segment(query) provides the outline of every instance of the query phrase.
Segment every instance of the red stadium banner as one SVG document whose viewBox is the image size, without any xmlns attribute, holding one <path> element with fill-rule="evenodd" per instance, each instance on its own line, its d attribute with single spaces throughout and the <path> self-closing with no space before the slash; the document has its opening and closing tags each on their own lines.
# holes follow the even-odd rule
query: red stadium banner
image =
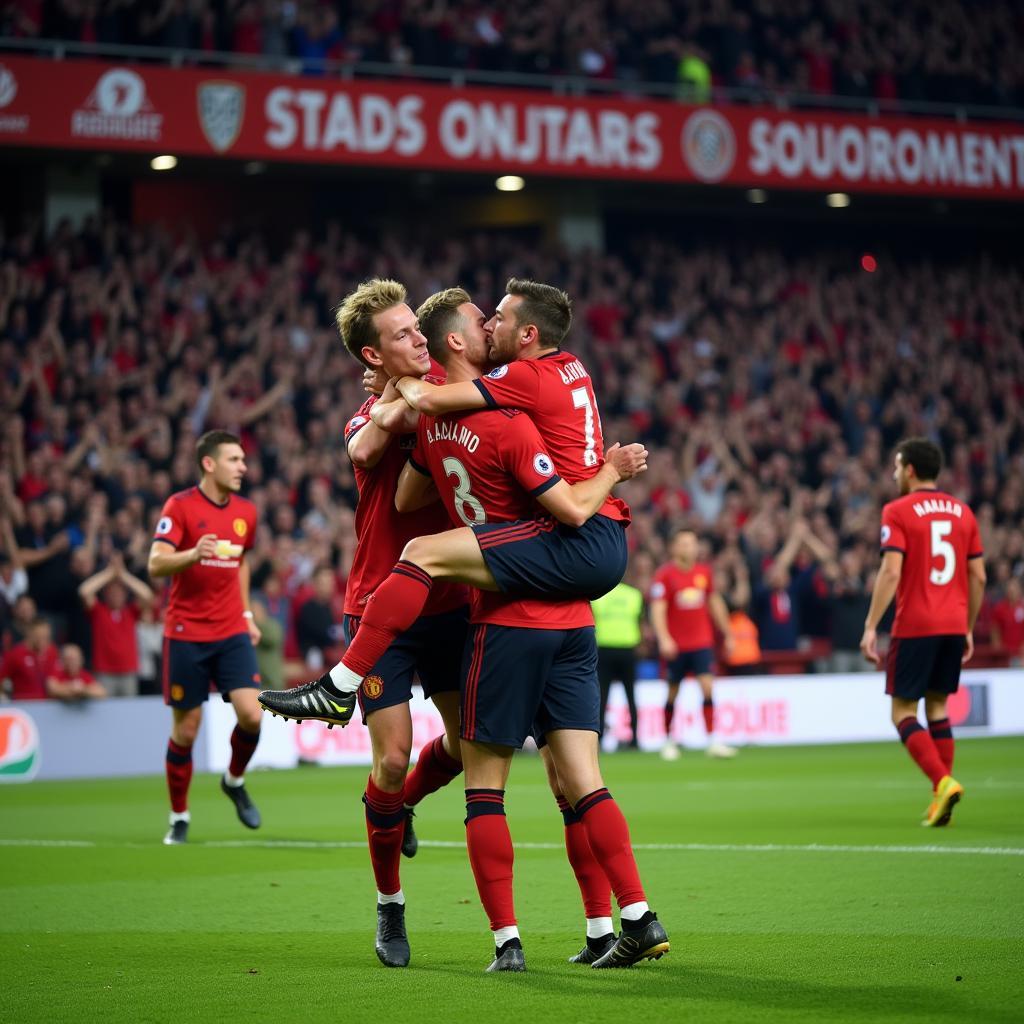
<svg viewBox="0 0 1024 1024">
<path fill-rule="evenodd" d="M 128 151 L 329 164 L 552 175 L 737 186 L 1016 199 L 1024 196 L 1024 125 L 1005 123 L 965 124 L 949 121 L 800 112 L 749 107 L 698 107 L 668 100 L 564 97 L 529 91 L 287 76 L 4 56 L 0 62 L 0 145 Z"/>
</svg>

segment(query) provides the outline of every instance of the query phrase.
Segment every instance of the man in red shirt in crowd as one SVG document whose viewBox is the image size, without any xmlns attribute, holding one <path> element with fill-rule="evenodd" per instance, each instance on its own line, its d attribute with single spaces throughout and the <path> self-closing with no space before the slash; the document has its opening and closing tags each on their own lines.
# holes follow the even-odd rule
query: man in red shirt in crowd
<svg viewBox="0 0 1024 1024">
<path fill-rule="evenodd" d="M 51 627 L 45 619 L 37 618 L 32 621 L 25 640 L 15 645 L 6 653 L 0 666 L 0 679 L 9 680 L 11 684 L 9 694 L 12 700 L 42 700 L 52 696 L 47 685 L 47 680 L 55 676 L 59 668 L 59 655 L 56 647 L 52 642 Z"/>
<path fill-rule="evenodd" d="M 986 576 L 978 527 L 970 507 L 935 486 L 942 465 L 942 452 L 933 442 L 920 437 L 902 441 L 896 448 L 894 475 L 901 497 L 883 507 L 881 533 L 882 562 L 876 580 L 860 646 L 866 658 L 881 667 L 877 644 L 877 625 L 895 596 L 896 612 L 886 661 L 886 693 L 892 697 L 892 719 L 909 753 L 933 785 L 933 797 L 921 824 L 930 827 L 945 826 L 965 790 L 953 776 L 954 742 L 947 713 L 947 697 L 958 690 L 962 664 L 970 659 L 974 652 L 973 630 L 984 595 Z M 917 717 L 917 705 L 924 698 L 928 730 L 923 729 Z"/>
<path fill-rule="evenodd" d="M 602 780 L 598 762 L 600 716 L 596 642 L 590 603 L 581 598 L 539 600 L 476 589 L 472 590 L 471 635 L 466 647 L 461 702 L 461 740 L 465 766 L 467 849 L 480 896 L 490 921 L 496 952 L 488 971 L 523 971 L 525 962 L 514 909 L 512 868 L 513 847 L 505 816 L 504 793 L 514 753 L 532 733 L 543 751 L 550 782 L 565 820 L 567 852 L 581 888 L 588 917 L 588 946 L 572 961 L 600 968 L 628 966 L 644 958 L 658 958 L 670 949 L 666 933 L 647 903 L 631 849 L 627 823 Z M 577 527 L 603 507 L 613 485 L 646 468 L 646 453 L 639 444 L 609 452 L 609 460 L 588 479 L 569 486 L 555 471 L 555 463 L 531 418 L 517 410 L 503 409 L 419 417 L 417 447 L 399 481 L 397 504 L 410 512 L 441 496 L 451 520 L 472 527 L 486 558 L 503 533 L 522 533 L 538 502 L 559 521 Z M 417 311 L 433 357 L 444 364 L 453 383 L 472 381 L 487 364 L 487 341 L 483 315 L 463 289 L 453 288 L 431 297 Z M 536 538 L 518 549 L 518 558 L 533 571 L 544 572 L 545 552 Z M 619 901 L 623 931 L 618 939 L 611 933 L 609 884 Z M 501 574 L 505 558 L 493 563 L 496 576 Z M 590 935 L 594 924 L 603 933 Z"/>
<path fill-rule="evenodd" d="M 1012 666 L 1019 667 L 1024 663 L 1024 599 L 1020 578 L 1015 576 L 1008 580 L 1003 599 L 996 604 L 992 611 L 993 642 L 1008 652 Z"/>
<path fill-rule="evenodd" d="M 713 683 L 714 642 L 713 623 L 723 635 L 726 657 L 732 652 L 732 636 L 728 610 L 723 599 L 714 589 L 711 566 L 697 562 L 698 538 L 691 530 L 680 530 L 674 536 L 670 550 L 672 560 L 658 569 L 651 585 L 651 618 L 664 668 L 668 691 L 664 712 L 665 743 L 661 756 L 668 761 L 678 759 L 679 750 L 671 734 L 676 701 L 682 681 L 690 674 L 696 678 L 703 695 L 703 718 L 708 739 L 707 756 L 726 758 L 735 756 L 736 749 L 716 740 L 714 724 Z"/>
<path fill-rule="evenodd" d="M 238 721 L 231 735 L 231 760 L 220 787 L 233 803 L 240 821 L 248 828 L 258 828 L 262 821 L 244 786 L 244 772 L 258 744 L 262 712 L 256 697 L 260 681 L 254 649 L 261 635 L 249 606 L 250 569 L 244 555 L 253 545 L 256 528 L 256 507 L 238 494 L 246 471 L 245 455 L 238 437 L 225 431 L 209 431 L 199 438 L 196 455 L 202 478 L 198 485 L 172 495 L 163 507 L 149 554 L 149 570 L 151 577 L 173 576 L 164 629 L 163 680 L 165 702 L 172 707 L 172 730 L 166 754 L 166 773 L 171 805 L 170 828 L 163 841 L 171 846 L 187 842 L 189 822 L 188 793 L 192 772 L 192 750 L 212 684 L 232 704 Z"/>
<path fill-rule="evenodd" d="M 142 610 L 150 606 L 154 598 L 152 591 L 145 583 L 127 571 L 122 554 L 114 554 L 108 566 L 86 579 L 79 587 L 78 593 L 89 615 L 92 639 L 92 666 L 108 697 L 137 697 L 139 686 L 139 661 L 136 628 Z M 129 602 L 129 593 L 135 598 L 135 602 Z"/>
<path fill-rule="evenodd" d="M 84 666 L 84 658 L 81 648 L 74 644 L 66 644 L 62 649 L 56 672 L 47 679 L 47 689 L 52 697 L 71 702 L 83 700 L 102 699 L 108 696 L 105 689 Z"/>
</svg>

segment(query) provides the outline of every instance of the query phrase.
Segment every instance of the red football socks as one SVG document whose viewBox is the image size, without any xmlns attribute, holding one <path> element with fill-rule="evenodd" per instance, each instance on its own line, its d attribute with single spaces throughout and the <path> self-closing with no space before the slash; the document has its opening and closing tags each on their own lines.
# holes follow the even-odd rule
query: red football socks
<svg viewBox="0 0 1024 1024">
<path fill-rule="evenodd" d="M 423 611 L 433 583 L 430 576 L 411 562 L 399 561 L 389 576 L 378 586 L 367 602 L 356 634 L 341 661 L 345 667 L 365 677 L 399 634 L 410 628 Z"/>
<path fill-rule="evenodd" d="M 411 807 L 417 805 L 423 798 L 445 786 L 460 774 L 464 768 L 461 761 L 450 756 L 444 748 L 443 735 L 436 737 L 421 749 L 416 765 L 408 775 L 405 782 L 405 805 Z"/>
<path fill-rule="evenodd" d="M 258 730 L 254 733 L 242 730 L 240 726 L 236 725 L 230 737 L 231 750 L 232 752 L 228 770 L 233 777 L 238 778 L 243 776 L 259 742 L 260 734 Z"/>
<path fill-rule="evenodd" d="M 910 755 L 931 781 L 934 789 L 945 775 L 949 774 L 932 738 L 914 716 L 907 716 L 898 723 L 897 728 L 901 739 Z"/>
<path fill-rule="evenodd" d="M 954 761 L 955 743 L 949 717 L 938 720 L 928 722 L 928 730 L 937 751 L 946 769 L 946 774 L 952 774 Z"/>
<path fill-rule="evenodd" d="M 607 877 L 620 908 L 646 900 L 632 849 L 627 822 L 607 789 L 602 788 L 583 797 L 575 806 L 576 813 L 585 827 L 591 850 Z"/>
<path fill-rule="evenodd" d="M 186 812 L 188 794 L 193 768 L 192 747 L 180 745 L 169 739 L 165 760 L 166 775 L 172 812 L 181 813 Z"/>
<path fill-rule="evenodd" d="M 404 789 L 394 793 L 385 792 L 375 785 L 371 775 L 368 779 L 363 799 L 365 811 L 370 857 L 378 891 L 385 895 L 392 895 L 400 890 L 399 866 L 406 813 L 404 809 Z"/>
<path fill-rule="evenodd" d="M 468 855 L 482 905 L 489 918 L 491 931 L 516 925 L 513 889 L 513 874 L 514 852 L 503 803 L 504 790 L 466 789 L 467 816 L 466 829 Z"/>
<path fill-rule="evenodd" d="M 703 718 L 707 735 L 712 736 L 714 732 L 714 704 L 712 699 L 705 699 L 702 706 Z"/>
<path fill-rule="evenodd" d="M 585 827 L 564 797 L 559 795 L 556 799 L 565 824 L 565 841 L 567 856 L 580 889 L 586 918 L 611 917 L 611 888 L 605 873 L 592 851 Z"/>
</svg>

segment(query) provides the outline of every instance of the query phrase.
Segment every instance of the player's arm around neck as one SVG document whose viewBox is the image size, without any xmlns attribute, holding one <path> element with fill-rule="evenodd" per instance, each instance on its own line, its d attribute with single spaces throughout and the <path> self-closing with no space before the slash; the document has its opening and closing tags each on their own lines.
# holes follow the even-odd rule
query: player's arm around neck
<svg viewBox="0 0 1024 1024">
<path fill-rule="evenodd" d="M 396 387 L 411 407 L 429 415 L 439 415 L 450 412 L 485 408 L 487 404 L 483 395 L 472 380 L 442 385 L 435 385 L 416 377 L 403 377 L 397 382 Z"/>
<path fill-rule="evenodd" d="M 407 462 L 400 475 L 396 489 L 395 506 L 398 511 L 404 513 L 410 512 L 434 503 L 441 498 L 431 477 L 426 475 L 414 467 L 411 462 Z"/>
<path fill-rule="evenodd" d="M 415 432 L 420 413 L 410 407 L 403 397 L 399 397 L 391 402 L 377 401 L 370 410 L 370 416 L 372 423 L 389 433 L 410 433 Z"/>
</svg>

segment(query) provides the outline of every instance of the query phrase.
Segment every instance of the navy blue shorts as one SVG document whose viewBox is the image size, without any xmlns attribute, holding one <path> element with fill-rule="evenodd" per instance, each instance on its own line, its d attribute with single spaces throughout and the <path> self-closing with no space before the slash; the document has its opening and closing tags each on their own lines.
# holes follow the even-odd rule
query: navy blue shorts
<svg viewBox="0 0 1024 1024">
<path fill-rule="evenodd" d="M 419 682 L 427 698 L 443 692 L 458 692 L 463 655 L 468 627 L 468 608 L 464 606 L 448 612 L 419 618 L 410 629 L 400 634 L 373 666 L 358 691 L 359 707 L 364 718 L 373 711 L 407 702 L 411 699 L 414 679 Z M 360 622 L 359 617 L 344 615 L 343 630 L 346 643 L 351 643 Z"/>
<path fill-rule="evenodd" d="M 621 580 L 625 572 L 628 555 L 625 533 L 625 524 L 602 515 L 595 515 L 581 527 L 575 528 L 547 519 L 485 524 L 471 527 L 475 534 L 485 562 L 503 593 L 513 596 L 596 599 L 613 589 Z"/>
<path fill-rule="evenodd" d="M 696 677 L 712 673 L 713 663 L 713 651 L 710 647 L 683 652 L 666 665 L 666 679 L 671 683 L 681 682 L 689 675 Z"/>
<path fill-rule="evenodd" d="M 259 688 L 261 683 L 254 646 L 247 632 L 233 635 L 222 640 L 196 642 L 164 637 L 162 677 L 164 701 L 170 706 L 186 710 L 202 705 L 213 687 L 228 701 L 230 691 L 243 688 Z"/>
<path fill-rule="evenodd" d="M 597 676 L 597 651 L 594 627 L 554 630 L 482 624 L 472 626 L 465 653 L 461 711 L 461 735 L 463 739 L 518 748 L 531 733 L 541 745 L 547 732 L 563 729 L 600 731 L 600 694 Z"/>
<path fill-rule="evenodd" d="M 965 649 L 966 639 L 964 635 L 937 635 L 911 638 L 891 638 L 886 660 L 886 694 L 915 702 L 922 699 L 928 691 L 951 695 L 958 690 L 961 671 L 961 659 Z"/>
</svg>

